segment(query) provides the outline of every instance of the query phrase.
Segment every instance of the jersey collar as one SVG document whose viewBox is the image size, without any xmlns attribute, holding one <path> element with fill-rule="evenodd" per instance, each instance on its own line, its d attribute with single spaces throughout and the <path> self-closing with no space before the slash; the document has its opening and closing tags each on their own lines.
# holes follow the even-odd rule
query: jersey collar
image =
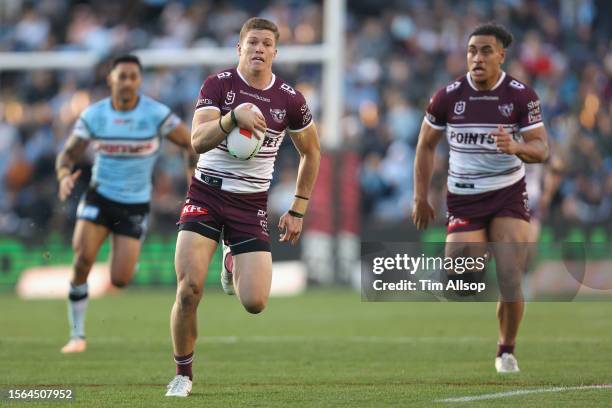
<svg viewBox="0 0 612 408">
<path fill-rule="evenodd" d="M 265 88 L 261 89 L 256 88 L 251 85 L 242 75 L 238 68 L 236 68 L 236 71 L 241 80 L 247 85 L 252 88 L 264 91 L 269 89 L 274 85 L 276 77 L 274 73 L 272 73 L 272 77 L 270 83 Z"/>
<path fill-rule="evenodd" d="M 483 92 L 492 91 L 493 91 L 499 87 L 504 80 L 506 76 L 506 72 L 502 70 L 502 74 L 499 79 L 494 86 L 490 89 Z M 471 88 L 476 91 L 481 92 L 474 84 L 472 81 L 470 73 L 468 72 L 466 76 L 467 76 L 467 80 Z"/>
</svg>

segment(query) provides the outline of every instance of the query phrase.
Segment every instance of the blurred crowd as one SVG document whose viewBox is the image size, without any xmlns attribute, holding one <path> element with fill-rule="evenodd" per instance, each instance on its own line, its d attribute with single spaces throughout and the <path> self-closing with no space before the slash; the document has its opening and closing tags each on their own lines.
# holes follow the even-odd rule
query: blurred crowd
<svg viewBox="0 0 612 408">
<path fill-rule="evenodd" d="M 504 68 L 508 73 L 532 86 L 540 96 L 553 157 L 541 173 L 541 182 L 548 178 L 545 194 L 531 207 L 540 207 L 538 213 L 550 224 L 557 227 L 572 225 L 589 228 L 602 225 L 611 232 L 612 193 L 612 27 L 606 20 L 612 13 L 612 2 L 588 0 L 571 1 L 567 0 L 439 1 L 389 1 L 383 8 L 375 1 L 351 2 L 351 25 L 347 40 L 347 121 L 355 125 L 347 127 L 361 142 L 363 157 L 361 177 L 363 211 L 369 220 L 398 222 L 409 220 L 412 204 L 413 164 L 418 134 L 425 108 L 434 91 L 467 72 L 466 47 L 469 33 L 480 23 L 493 20 L 506 26 L 515 37 L 508 51 Z M 445 209 L 445 177 L 448 153 L 446 146 L 441 145 L 437 153 L 431 198 L 441 215 Z"/>
<path fill-rule="evenodd" d="M 280 29 L 282 45 L 296 45 L 321 43 L 321 3 L 305 1 L 182 1 L 148 0 L 133 2 L 114 0 L 85 1 L 51 0 L 29 1 L 13 0 L 0 3 L 0 51 L 46 51 L 79 50 L 94 52 L 102 61 L 95 69 L 71 70 L 0 71 L 0 234 L 19 236 L 31 242 L 45 238 L 49 231 L 61 231 L 66 238 L 70 238 L 80 191 L 86 188 L 91 172 L 91 151 L 78 166 L 83 170 L 78 190 L 67 203 L 59 203 L 56 197 L 57 187 L 54 172 L 54 160 L 67 138 L 78 115 L 90 104 L 110 94 L 105 79 L 109 61 L 113 56 L 139 49 L 183 49 L 212 46 L 235 47 L 242 24 L 251 16 L 261 16 L 275 21 Z M 218 66 L 145 69 L 141 91 L 169 106 L 190 126 L 194 107 L 201 84 L 208 75 L 228 67 L 224 64 Z M 185 163 L 173 143 L 165 143 L 154 174 L 151 229 L 157 232 L 173 232 L 186 190 Z M 271 210 L 276 214 L 287 211 L 287 190 L 294 188 L 299 157 L 287 139 L 277 160 L 277 169 L 270 204 Z M 275 73 L 293 84 L 305 94 L 317 119 L 319 102 L 321 66 L 293 64 L 275 67 Z"/>
<path fill-rule="evenodd" d="M 560 178 L 542 204 L 545 219 L 554 224 L 609 225 L 612 211 L 612 27 L 605 21 L 612 12 L 611 2 L 591 0 L 412 1 L 348 0 L 345 58 L 345 106 L 342 126 L 344 146 L 359 150 L 362 160 L 359 178 L 362 193 L 361 208 L 364 222 L 408 222 L 412 206 L 413 164 L 417 138 L 427 100 L 437 88 L 466 73 L 466 36 L 479 23 L 494 20 L 507 26 L 515 37 L 504 66 L 507 72 L 531 85 L 540 96 L 555 163 L 554 172 Z M 104 57 L 142 48 L 169 49 L 236 45 L 241 24 L 254 14 L 274 20 L 281 30 L 281 44 L 314 44 L 322 42 L 322 1 L 306 0 L 277 1 L 149 0 L 133 1 L 15 0 L 0 3 L 0 51 L 88 50 Z M 79 113 L 91 103 L 108 95 L 103 66 L 93 70 L 0 71 L 0 233 L 37 238 L 56 228 L 69 236 L 78 196 L 64 205 L 57 202 L 53 162 Z M 142 91 L 168 105 L 189 124 L 202 79 L 222 67 L 147 68 Z M 166 144 L 154 176 L 153 229 L 173 229 L 186 186 L 183 160 L 170 143 Z M 274 72 L 296 85 L 306 96 L 317 119 L 321 119 L 321 66 L 316 64 L 277 65 Z M 282 147 L 270 196 L 271 213 L 283 212 L 293 191 L 298 158 L 289 142 Z M 444 210 L 447 150 L 442 144 L 438 152 L 431 198 L 441 214 Z M 91 156 L 79 165 L 88 171 Z M 83 189 L 89 176 L 85 170 L 81 182 Z"/>
</svg>

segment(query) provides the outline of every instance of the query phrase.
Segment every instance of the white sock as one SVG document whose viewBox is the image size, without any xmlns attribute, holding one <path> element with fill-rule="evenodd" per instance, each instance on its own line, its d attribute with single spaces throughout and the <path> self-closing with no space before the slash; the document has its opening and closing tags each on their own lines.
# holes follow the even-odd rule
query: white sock
<svg viewBox="0 0 612 408">
<path fill-rule="evenodd" d="M 88 301 L 88 284 L 86 283 L 76 286 L 70 286 L 68 308 L 68 314 L 71 332 L 71 338 L 79 337 L 84 338 L 85 336 L 85 318 Z"/>
</svg>

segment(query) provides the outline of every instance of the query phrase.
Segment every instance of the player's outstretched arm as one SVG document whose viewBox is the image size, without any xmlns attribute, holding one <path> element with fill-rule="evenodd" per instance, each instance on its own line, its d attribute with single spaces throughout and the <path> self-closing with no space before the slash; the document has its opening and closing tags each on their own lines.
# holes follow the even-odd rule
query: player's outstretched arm
<svg viewBox="0 0 612 408">
<path fill-rule="evenodd" d="M 419 134 L 414 167 L 414 201 L 412 215 L 412 220 L 418 229 L 423 229 L 427 228 L 428 224 L 434 217 L 434 210 L 428 202 L 428 192 L 433 170 L 435 149 L 442 136 L 443 132 L 430 126 L 424 119 Z"/>
<path fill-rule="evenodd" d="M 299 238 L 302 230 L 302 218 L 307 210 L 310 197 L 318 174 L 320 161 L 320 146 L 319 137 L 314 122 L 300 132 L 294 132 L 290 133 L 293 142 L 300 155 L 300 159 L 296 187 L 296 191 L 292 205 L 289 211 L 282 215 L 279 222 L 279 228 L 284 231 L 281 235 L 280 241 L 288 241 L 295 244 Z"/>
<path fill-rule="evenodd" d="M 491 133 L 495 138 L 498 150 L 504 153 L 518 156 L 523 162 L 530 163 L 540 163 L 546 161 L 549 155 L 549 150 L 547 140 L 547 134 L 544 125 L 522 133 L 523 138 L 523 142 L 515 141 L 511 135 L 505 131 L 500 124 L 497 130 Z"/>
<path fill-rule="evenodd" d="M 73 189 L 77 179 L 81 173 L 81 169 L 73 173 L 72 169 L 74 165 L 83 154 L 88 146 L 89 142 L 88 140 L 73 134 L 68 139 L 61 152 L 57 156 L 55 165 L 57 178 L 59 185 L 58 195 L 60 200 L 63 201 L 69 196 Z"/>
<path fill-rule="evenodd" d="M 185 149 L 185 158 L 187 165 L 187 175 L 189 181 L 194 172 L 194 170 L 197 164 L 198 157 L 195 151 L 192 146 L 190 133 L 186 125 L 182 121 L 168 134 L 167 138 L 177 145 Z"/>
<path fill-rule="evenodd" d="M 196 153 L 201 154 L 206 152 L 216 147 L 236 125 L 251 131 L 258 130 L 262 132 L 266 132 L 266 125 L 265 120 L 262 115 L 251 110 L 250 104 L 244 104 L 244 105 L 221 116 L 219 111 L 215 109 L 203 109 L 195 112 L 192 124 L 191 143 Z"/>
</svg>

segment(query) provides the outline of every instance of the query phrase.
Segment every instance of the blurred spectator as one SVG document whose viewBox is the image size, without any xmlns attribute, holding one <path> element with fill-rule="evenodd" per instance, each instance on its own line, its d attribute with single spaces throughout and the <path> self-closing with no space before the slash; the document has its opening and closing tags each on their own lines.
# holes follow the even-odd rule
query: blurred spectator
<svg viewBox="0 0 612 408">
<path fill-rule="evenodd" d="M 612 5 L 604 1 L 507 0 L 498 2 L 437 0 L 433 2 L 392 0 L 383 3 L 370 0 L 348 1 L 344 86 L 343 135 L 347 146 L 360 146 L 363 162 L 360 174 L 364 222 L 407 222 L 411 209 L 413 151 L 426 104 L 436 89 L 466 72 L 466 37 L 478 23 L 495 20 L 507 26 L 516 38 L 508 53 L 504 69 L 534 87 L 542 101 L 543 112 L 553 149 L 563 159 L 563 180 L 549 213 L 556 225 L 566 221 L 586 223 L 610 222 L 612 155 L 612 27 L 607 21 Z M 102 56 L 143 48 L 169 49 L 214 46 L 236 46 L 240 26 L 249 16 L 260 15 L 278 22 L 282 44 L 312 44 L 322 42 L 322 0 L 249 2 L 242 0 L 227 1 L 147 0 L 142 2 L 43 0 L 0 2 L 0 50 L 11 51 L 80 49 L 92 51 Z M 43 173 L 51 168 L 49 160 L 68 134 L 76 117 L 88 104 L 106 96 L 105 71 L 99 70 L 0 72 L 0 92 L 5 118 L 0 127 L 3 153 L 16 158 L 13 150 L 21 152 L 21 166 L 31 173 L 18 189 L 7 189 L 4 176 L 0 190 L 2 207 L 19 208 L 24 217 L 41 215 L 26 209 L 40 208 L 39 195 L 56 216 L 70 216 L 74 202 L 58 209 L 54 195 L 55 182 Z M 158 68 L 145 71 L 143 89 L 169 106 L 189 123 L 201 81 L 217 68 Z M 161 160 L 156 173 L 153 225 L 170 225 L 184 195 L 184 175 L 175 172 L 173 152 L 169 149 Z M 319 116 L 322 104 L 321 67 L 315 64 L 276 65 L 275 72 L 295 83 L 308 99 L 314 113 Z M 279 161 L 272 191 L 274 210 L 279 212 L 293 186 L 288 180 L 292 161 Z M 435 209 L 444 209 L 445 183 L 444 146 L 439 147 L 431 195 Z M 3 159 L 0 174 L 7 173 L 8 166 Z"/>
</svg>

